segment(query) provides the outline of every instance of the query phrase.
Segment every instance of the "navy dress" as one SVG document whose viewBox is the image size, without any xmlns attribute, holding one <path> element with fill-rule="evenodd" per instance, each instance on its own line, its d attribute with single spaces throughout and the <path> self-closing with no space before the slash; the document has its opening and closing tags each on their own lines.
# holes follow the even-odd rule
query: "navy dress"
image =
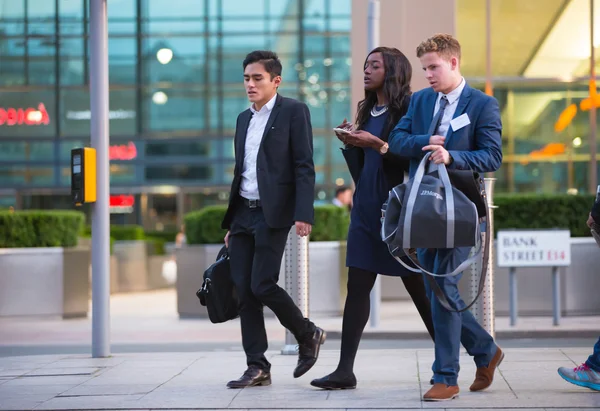
<svg viewBox="0 0 600 411">
<path fill-rule="evenodd" d="M 414 273 L 407 270 L 391 256 L 386 245 L 382 240 L 380 235 L 381 225 L 381 206 L 388 199 L 389 189 L 383 168 L 383 157 L 378 151 L 371 148 L 364 148 L 364 164 L 353 198 L 353 204 L 351 212 L 351 220 L 348 234 L 346 267 L 353 267 L 380 274 L 398 276 L 410 275 Z M 362 129 L 380 138 L 387 119 L 388 112 L 376 117 L 370 117 Z M 403 174 L 403 169 L 397 171 Z"/>
</svg>

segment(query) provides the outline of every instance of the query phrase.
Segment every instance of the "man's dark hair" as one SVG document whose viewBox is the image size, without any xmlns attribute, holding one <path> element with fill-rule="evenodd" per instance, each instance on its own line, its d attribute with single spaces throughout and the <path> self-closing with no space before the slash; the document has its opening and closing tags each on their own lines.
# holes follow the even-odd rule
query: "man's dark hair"
<svg viewBox="0 0 600 411">
<path fill-rule="evenodd" d="M 335 192 L 335 196 L 336 198 L 341 194 L 348 190 L 350 190 L 350 187 L 346 186 L 341 186 L 337 188 Z"/>
<path fill-rule="evenodd" d="M 253 51 L 247 55 L 243 62 L 244 71 L 249 64 L 257 63 L 261 63 L 265 69 L 265 71 L 269 73 L 272 81 L 275 76 L 281 76 L 282 70 L 282 65 L 276 53 L 271 51 L 257 50 Z"/>
</svg>

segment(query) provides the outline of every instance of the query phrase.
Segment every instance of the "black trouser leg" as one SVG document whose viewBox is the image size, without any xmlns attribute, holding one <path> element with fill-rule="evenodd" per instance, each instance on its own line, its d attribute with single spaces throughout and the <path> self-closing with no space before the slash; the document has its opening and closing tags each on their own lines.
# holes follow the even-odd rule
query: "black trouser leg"
<svg viewBox="0 0 600 411">
<path fill-rule="evenodd" d="M 431 311 L 431 304 L 426 292 L 423 276 L 418 274 L 417 275 L 405 276 L 401 277 L 403 282 L 425 325 L 433 341 L 435 341 L 435 336 L 432 316 Z"/>
<path fill-rule="evenodd" d="M 267 336 L 264 322 L 263 305 L 253 294 L 251 290 L 251 270 L 254 253 L 254 240 L 253 236 L 243 232 L 230 235 L 229 243 L 230 265 L 232 277 L 235 284 L 239 300 L 239 310 L 243 347 L 246 354 L 248 366 L 254 365 L 266 371 L 270 371 L 271 365 L 264 355 L 268 347 Z"/>
<path fill-rule="evenodd" d="M 267 226 L 261 209 L 250 209 L 241 205 L 236 213 L 232 223 L 229 248 L 231 273 L 240 301 L 240 319 L 242 331 L 242 340 L 248 365 L 255 365 L 267 371 L 270 371 L 270 364 L 264 355 L 268 347 L 263 311 L 263 305 L 267 305 L 276 315 L 283 326 L 292 332 L 299 341 L 314 333 L 314 325 L 304 317 L 287 292 L 277 285 L 282 257 L 289 229 L 273 229 Z"/>
<path fill-rule="evenodd" d="M 304 317 L 300 310 L 286 291 L 277 284 L 283 255 L 290 228 L 280 229 L 269 228 L 260 212 L 260 218 L 254 226 L 255 249 L 252 270 L 251 289 L 256 298 L 273 311 L 283 326 L 288 329 L 300 343 L 312 336 L 315 330 L 314 324 Z"/>
</svg>

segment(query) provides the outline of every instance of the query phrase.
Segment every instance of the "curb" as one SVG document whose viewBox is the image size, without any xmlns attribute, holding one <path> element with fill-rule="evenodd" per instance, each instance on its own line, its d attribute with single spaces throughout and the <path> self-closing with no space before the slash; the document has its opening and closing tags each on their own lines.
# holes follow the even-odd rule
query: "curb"
<svg viewBox="0 0 600 411">
<path fill-rule="evenodd" d="M 600 330 L 568 330 L 541 330 L 537 331 L 531 330 L 506 330 L 496 331 L 495 339 L 541 339 L 564 338 L 598 338 L 600 335 Z M 373 331 L 365 330 L 361 338 L 374 340 L 379 339 L 411 339 L 415 340 L 422 339 L 430 339 L 429 333 L 425 332 L 380 331 Z M 327 331 L 328 338 L 335 339 L 341 339 L 341 331 Z"/>
</svg>

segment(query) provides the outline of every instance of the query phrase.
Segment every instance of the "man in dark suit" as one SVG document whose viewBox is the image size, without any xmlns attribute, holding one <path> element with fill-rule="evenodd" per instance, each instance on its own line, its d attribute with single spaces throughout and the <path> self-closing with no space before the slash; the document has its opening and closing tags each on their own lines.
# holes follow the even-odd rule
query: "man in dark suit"
<svg viewBox="0 0 600 411">
<path fill-rule="evenodd" d="M 421 160 L 427 151 L 433 152 L 430 158 L 436 164 L 444 163 L 449 169 L 472 170 L 481 173 L 497 171 L 502 162 L 501 139 L 501 121 L 498 103 L 494 98 L 470 87 L 460 73 L 460 44 L 451 35 L 437 34 L 422 42 L 416 50 L 426 77 L 431 86 L 413 94 L 407 113 L 396 126 L 389 138 L 389 151 L 395 154 L 410 157 L 410 177 L 414 175 Z M 433 386 L 422 398 L 428 401 L 450 400 L 458 395 L 459 352 L 461 343 L 474 358 L 477 367 L 476 378 L 470 388 L 472 392 L 488 388 L 492 383 L 495 371 L 505 355 L 468 310 L 461 313 L 446 310 L 440 303 L 426 280 L 425 282 L 432 306 L 432 313 L 435 332 L 435 353 Z M 448 273 L 469 257 L 470 247 L 461 247 L 452 249 L 418 249 L 418 257 L 425 270 L 437 273 Z M 449 277 L 434 277 L 437 283 L 454 309 L 459 310 L 467 306 L 458 293 L 458 283 L 463 273 Z"/>
<path fill-rule="evenodd" d="M 226 384 L 230 389 L 271 384 L 270 364 L 264 355 L 268 346 L 263 314 L 264 304 L 273 311 L 283 326 L 292 332 L 299 344 L 299 359 L 293 374 L 295 379 L 306 373 L 315 363 L 326 336 L 324 331 L 305 318 L 286 291 L 277 285 L 281 262 L 290 228 L 295 225 L 296 235 L 305 236 L 310 234 L 314 218 L 314 191 L 315 179 L 312 129 L 308 107 L 301 102 L 280 96 L 277 91 L 281 81 L 282 66 L 276 54 L 269 51 L 253 51 L 243 61 L 245 89 L 252 106 L 237 117 L 235 139 L 235 167 L 229 204 L 222 226 L 228 231 L 224 241 L 229 248 L 231 272 L 240 300 L 240 314 L 243 346 L 246 354 L 248 368 L 240 378 Z"/>
</svg>

